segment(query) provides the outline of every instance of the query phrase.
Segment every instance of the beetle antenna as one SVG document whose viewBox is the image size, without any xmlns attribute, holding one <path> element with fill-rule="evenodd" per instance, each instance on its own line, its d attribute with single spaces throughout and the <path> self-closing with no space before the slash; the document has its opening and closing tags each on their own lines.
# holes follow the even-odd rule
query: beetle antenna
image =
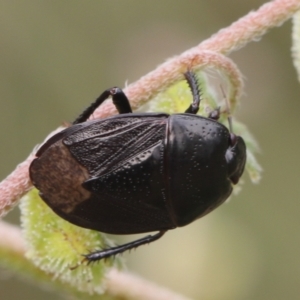
<svg viewBox="0 0 300 300">
<path fill-rule="evenodd" d="M 231 113 L 230 104 L 224 90 L 222 85 L 220 85 L 220 88 L 224 99 L 226 104 L 226 109 L 227 107 L 226 111 L 228 115 L 227 120 L 228 118 L 229 129 L 230 133 L 233 133 L 232 117 Z"/>
<path fill-rule="evenodd" d="M 186 113 L 196 114 L 198 112 L 201 99 L 201 92 L 199 87 L 199 83 L 195 73 L 190 70 L 189 70 L 185 73 L 184 74 L 185 78 L 191 90 L 193 98 L 193 102 L 192 103 L 185 112 Z"/>
</svg>

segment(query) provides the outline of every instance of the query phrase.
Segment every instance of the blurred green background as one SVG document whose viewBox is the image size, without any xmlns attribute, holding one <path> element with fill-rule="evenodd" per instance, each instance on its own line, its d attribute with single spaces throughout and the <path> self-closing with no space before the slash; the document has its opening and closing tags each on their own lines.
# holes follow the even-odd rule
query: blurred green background
<svg viewBox="0 0 300 300">
<path fill-rule="evenodd" d="M 77 1 L 1 0 L 0 5 L 0 134 L 1 179 L 9 174 L 49 132 L 65 121 L 71 121 L 104 89 L 116 85 L 123 87 L 126 81 L 132 82 L 153 69 L 166 59 L 188 49 L 262 4 L 262 0 L 241 1 L 227 0 L 177 0 Z M 163 239 L 125 255 L 129 269 L 148 279 L 195 299 L 216 300 L 232 300 L 299 299 L 300 285 L 300 217 L 300 206 L 299 202 L 300 186 L 299 132 L 300 126 L 300 88 L 290 55 L 291 39 L 291 21 L 279 28 L 275 28 L 258 42 L 252 43 L 231 56 L 245 76 L 246 86 L 238 116 L 239 120 L 246 123 L 258 140 L 262 150 L 258 158 L 264 169 L 263 178 L 259 185 L 251 184 L 248 177 L 244 176 L 245 183 L 242 192 L 210 215 L 184 228 L 168 232 Z M 54 295 L 21 279 L 4 268 L 0 270 L 0 299 L 54 299 Z M 5 219 L 18 224 L 19 212 L 16 208 Z M 118 243 L 131 240 L 137 236 L 118 237 Z"/>
</svg>

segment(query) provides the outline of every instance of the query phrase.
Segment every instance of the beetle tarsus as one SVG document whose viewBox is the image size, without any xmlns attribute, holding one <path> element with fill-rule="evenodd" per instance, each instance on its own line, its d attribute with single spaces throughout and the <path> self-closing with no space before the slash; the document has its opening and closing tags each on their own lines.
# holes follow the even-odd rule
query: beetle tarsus
<svg viewBox="0 0 300 300">
<path fill-rule="evenodd" d="M 87 121 L 87 120 L 102 103 L 110 96 L 112 96 L 112 100 L 117 109 L 120 114 L 127 113 L 131 113 L 132 111 L 129 101 L 123 90 L 117 87 L 113 87 L 104 91 L 89 107 L 85 109 L 81 115 L 73 122 L 73 125 Z"/>
<path fill-rule="evenodd" d="M 99 260 L 108 258 L 124 252 L 138 247 L 145 244 L 148 244 L 156 240 L 157 240 L 164 235 L 166 231 L 161 231 L 154 235 L 149 235 L 145 237 L 129 243 L 123 245 L 117 246 L 102 250 L 97 251 L 84 255 L 83 255 L 88 262 L 88 264 Z"/>
<path fill-rule="evenodd" d="M 192 103 L 185 112 L 186 113 L 197 114 L 197 112 L 198 112 L 201 99 L 201 93 L 199 87 L 199 83 L 195 73 L 189 70 L 185 73 L 184 74 L 185 78 L 191 90 L 193 98 L 193 102 Z"/>
</svg>

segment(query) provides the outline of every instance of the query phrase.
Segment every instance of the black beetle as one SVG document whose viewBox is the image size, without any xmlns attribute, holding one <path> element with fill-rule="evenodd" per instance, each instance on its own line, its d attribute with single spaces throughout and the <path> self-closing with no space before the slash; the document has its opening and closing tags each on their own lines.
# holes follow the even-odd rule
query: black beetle
<svg viewBox="0 0 300 300">
<path fill-rule="evenodd" d="M 155 231 L 159 233 L 122 245 L 84 255 L 89 262 L 102 259 L 159 239 L 167 230 L 186 225 L 207 214 L 224 202 L 232 192 L 232 185 L 237 183 L 243 172 L 246 159 L 246 146 L 242 137 L 235 135 L 217 121 L 218 109 L 207 117 L 196 115 L 200 102 L 200 92 L 195 74 L 189 70 L 184 74 L 193 95 L 193 102 L 184 113 L 170 115 L 163 113 L 132 113 L 128 99 L 121 89 L 116 87 L 106 90 L 74 121 L 73 125 L 53 136 L 40 147 L 30 167 L 30 177 L 33 184 L 40 192 L 41 197 L 53 211 L 66 220 L 78 226 L 113 234 L 131 234 Z M 110 96 L 120 114 L 103 119 L 87 121 L 97 107 Z"/>
</svg>

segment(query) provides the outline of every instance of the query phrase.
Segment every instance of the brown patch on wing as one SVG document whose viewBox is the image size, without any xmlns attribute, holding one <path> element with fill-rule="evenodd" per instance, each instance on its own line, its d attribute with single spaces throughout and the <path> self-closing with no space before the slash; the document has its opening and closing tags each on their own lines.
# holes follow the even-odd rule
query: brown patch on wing
<svg viewBox="0 0 300 300">
<path fill-rule="evenodd" d="M 91 193 L 82 187 L 82 183 L 90 178 L 88 171 L 76 161 L 69 151 L 67 147 L 62 144 L 62 140 L 59 141 L 50 146 L 42 155 L 33 161 L 30 167 L 30 177 L 33 184 L 40 192 L 42 198 L 52 209 L 58 213 L 61 212 L 67 214 L 77 207 L 76 206 L 90 197 Z"/>
</svg>

